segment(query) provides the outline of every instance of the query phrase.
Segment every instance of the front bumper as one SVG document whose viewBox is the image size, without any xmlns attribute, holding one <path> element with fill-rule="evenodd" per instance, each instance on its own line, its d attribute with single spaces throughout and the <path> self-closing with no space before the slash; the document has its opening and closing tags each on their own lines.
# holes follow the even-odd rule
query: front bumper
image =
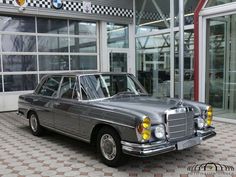
<svg viewBox="0 0 236 177">
<path fill-rule="evenodd" d="M 176 150 L 179 150 L 177 144 L 179 143 L 177 142 L 171 142 L 165 141 L 157 142 L 142 144 L 133 143 L 122 141 L 121 141 L 123 153 L 134 156 L 142 157 L 146 157 L 153 156 L 164 153 Z M 191 147 L 195 145 L 201 144 L 202 141 L 210 138 L 216 135 L 215 131 L 212 130 L 215 128 L 210 128 L 206 130 L 197 131 L 196 136 L 186 140 L 184 140 L 185 142 L 189 140 L 189 141 L 193 141 L 197 137 L 199 137 L 199 141 L 195 142 L 197 143 L 191 146 L 187 147 L 187 148 Z"/>
</svg>

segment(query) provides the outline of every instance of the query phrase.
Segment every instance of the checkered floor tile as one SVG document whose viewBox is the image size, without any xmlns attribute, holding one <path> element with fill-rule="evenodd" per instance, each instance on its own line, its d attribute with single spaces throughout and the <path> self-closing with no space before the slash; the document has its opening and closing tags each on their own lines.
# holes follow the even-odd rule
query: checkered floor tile
<svg viewBox="0 0 236 177">
<path fill-rule="evenodd" d="M 14 113 L 0 113 L 0 177 L 16 177 L 27 176 L 31 177 L 44 176 L 88 176 L 95 177 L 99 176 L 130 177 L 174 177 L 176 176 L 181 177 L 204 176 L 211 177 L 213 176 L 218 177 L 231 176 L 236 177 L 236 125 L 232 124 L 221 123 L 215 122 L 217 136 L 195 147 L 181 151 L 177 151 L 148 158 L 141 158 L 129 157 L 127 162 L 123 166 L 116 168 L 110 168 L 100 162 L 95 151 L 90 145 L 49 131 L 44 137 L 36 137 L 32 135 L 28 126 L 28 121 L 18 116 Z M 192 173 L 186 169 L 195 164 L 207 163 L 212 162 L 233 166 L 235 170 L 228 173 L 215 173 L 211 174 L 199 173 Z"/>
</svg>

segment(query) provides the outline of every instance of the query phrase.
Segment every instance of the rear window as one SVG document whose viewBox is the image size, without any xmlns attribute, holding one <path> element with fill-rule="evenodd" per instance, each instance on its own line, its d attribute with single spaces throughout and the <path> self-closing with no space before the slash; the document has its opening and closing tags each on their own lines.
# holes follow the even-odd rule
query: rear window
<svg viewBox="0 0 236 177">
<path fill-rule="evenodd" d="M 59 76 L 52 76 L 54 77 L 49 77 L 43 84 L 39 90 L 38 94 L 40 95 L 47 96 L 56 97 L 57 95 L 58 89 L 61 81 L 61 77 Z"/>
</svg>

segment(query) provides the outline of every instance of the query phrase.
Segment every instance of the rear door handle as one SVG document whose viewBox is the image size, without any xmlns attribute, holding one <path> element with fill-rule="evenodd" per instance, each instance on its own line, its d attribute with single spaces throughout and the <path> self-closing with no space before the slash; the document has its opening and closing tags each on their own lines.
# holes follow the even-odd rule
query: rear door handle
<svg viewBox="0 0 236 177">
<path fill-rule="evenodd" d="M 33 99 L 33 103 L 34 102 L 40 101 L 37 99 Z"/>
</svg>

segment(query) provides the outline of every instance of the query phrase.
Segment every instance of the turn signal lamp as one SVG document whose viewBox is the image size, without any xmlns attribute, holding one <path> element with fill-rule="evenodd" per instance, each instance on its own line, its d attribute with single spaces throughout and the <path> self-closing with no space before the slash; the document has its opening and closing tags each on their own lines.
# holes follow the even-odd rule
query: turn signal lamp
<svg viewBox="0 0 236 177">
<path fill-rule="evenodd" d="M 213 110 L 211 106 L 209 106 L 207 110 L 206 121 L 207 122 L 205 122 L 207 126 L 211 126 L 212 124 L 213 114 Z"/>
</svg>

